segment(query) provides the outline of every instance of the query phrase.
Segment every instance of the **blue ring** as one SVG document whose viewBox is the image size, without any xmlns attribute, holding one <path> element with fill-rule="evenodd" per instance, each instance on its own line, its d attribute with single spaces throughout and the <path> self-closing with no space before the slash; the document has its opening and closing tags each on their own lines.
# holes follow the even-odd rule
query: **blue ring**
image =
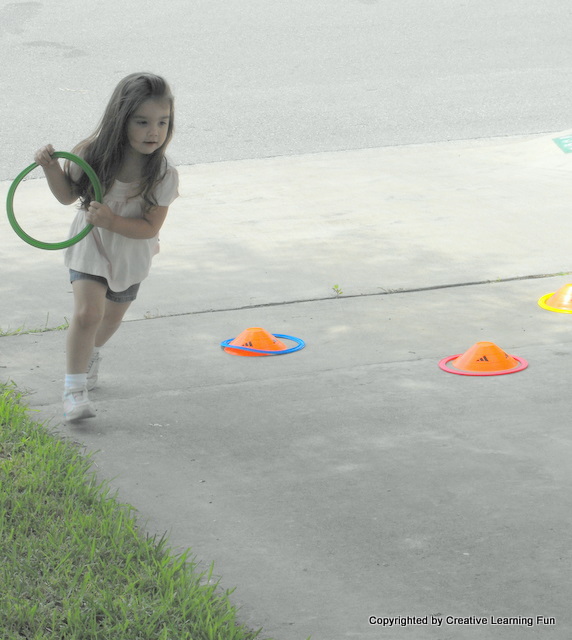
<svg viewBox="0 0 572 640">
<path fill-rule="evenodd" d="M 231 338 L 220 343 L 222 348 L 230 348 L 235 350 L 239 350 L 263 354 L 266 355 L 282 355 L 298 351 L 305 347 L 305 343 L 302 339 L 288 335 L 278 334 L 271 334 L 275 337 L 290 340 L 296 342 L 296 346 L 285 350 L 278 350 L 274 351 L 254 349 L 254 348 L 233 345 L 229 344 L 236 338 Z"/>
</svg>

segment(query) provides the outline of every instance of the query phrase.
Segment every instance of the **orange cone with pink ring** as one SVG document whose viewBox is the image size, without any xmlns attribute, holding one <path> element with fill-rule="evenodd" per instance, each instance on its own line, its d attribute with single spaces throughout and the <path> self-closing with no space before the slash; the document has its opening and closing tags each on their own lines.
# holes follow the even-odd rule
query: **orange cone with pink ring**
<svg viewBox="0 0 572 640">
<path fill-rule="evenodd" d="M 450 356 L 440 361 L 439 365 L 442 370 L 460 375 L 481 376 L 501 375 L 521 371 L 529 365 L 525 360 L 516 356 L 509 355 L 494 343 L 482 341 L 475 344 L 463 354 Z"/>
</svg>

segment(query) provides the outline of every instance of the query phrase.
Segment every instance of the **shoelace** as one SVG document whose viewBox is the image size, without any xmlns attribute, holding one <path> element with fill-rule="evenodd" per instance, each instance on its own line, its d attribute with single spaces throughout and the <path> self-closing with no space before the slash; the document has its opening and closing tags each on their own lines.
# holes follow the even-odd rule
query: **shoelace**
<svg viewBox="0 0 572 640">
<path fill-rule="evenodd" d="M 71 395 L 74 401 L 79 402 L 83 400 L 84 398 L 84 390 L 76 390 L 71 392 Z"/>
</svg>

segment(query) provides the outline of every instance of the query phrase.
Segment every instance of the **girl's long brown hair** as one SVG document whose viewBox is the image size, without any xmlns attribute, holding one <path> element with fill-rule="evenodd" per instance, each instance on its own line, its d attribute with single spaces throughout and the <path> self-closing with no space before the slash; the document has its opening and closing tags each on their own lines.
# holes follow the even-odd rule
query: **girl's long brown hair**
<svg viewBox="0 0 572 640">
<path fill-rule="evenodd" d="M 153 194 L 155 187 L 164 177 L 167 165 L 165 151 L 173 135 L 174 119 L 174 99 L 168 84 L 162 77 L 149 73 L 133 73 L 121 80 L 113 92 L 100 123 L 93 134 L 81 142 L 73 149 L 73 153 L 83 157 L 94 170 L 98 177 L 104 194 L 110 189 L 123 162 L 125 150 L 128 143 L 127 130 L 128 120 L 142 103 L 150 98 L 165 100 L 170 104 L 170 116 L 167 135 L 164 144 L 147 157 L 140 183 L 141 187 L 138 195 L 142 195 L 148 209 L 157 204 Z M 87 176 L 83 171 L 78 181 L 72 181 L 74 190 L 79 195 L 81 207 L 87 208 L 90 202 L 95 199 L 93 187 Z M 70 164 L 68 160 L 65 165 L 66 173 L 70 175 Z"/>
</svg>

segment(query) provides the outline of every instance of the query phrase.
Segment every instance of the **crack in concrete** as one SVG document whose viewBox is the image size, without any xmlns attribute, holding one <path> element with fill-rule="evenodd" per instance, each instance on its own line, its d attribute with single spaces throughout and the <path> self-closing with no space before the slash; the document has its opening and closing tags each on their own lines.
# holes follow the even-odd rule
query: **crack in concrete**
<svg viewBox="0 0 572 640">
<path fill-rule="evenodd" d="M 478 286 L 528 280 L 541 279 L 570 275 L 572 271 L 565 271 L 548 274 L 534 274 L 522 276 L 515 276 L 496 279 L 434 285 L 422 287 L 389 289 L 376 292 L 340 295 L 315 298 L 299 299 L 255 304 L 233 307 L 201 310 L 168 314 L 159 314 L 155 316 L 127 320 L 124 322 L 138 322 L 144 320 L 152 320 L 176 317 L 240 311 L 308 303 L 331 301 L 342 299 L 373 297 L 401 294 L 406 294 L 473 286 Z"/>
</svg>

